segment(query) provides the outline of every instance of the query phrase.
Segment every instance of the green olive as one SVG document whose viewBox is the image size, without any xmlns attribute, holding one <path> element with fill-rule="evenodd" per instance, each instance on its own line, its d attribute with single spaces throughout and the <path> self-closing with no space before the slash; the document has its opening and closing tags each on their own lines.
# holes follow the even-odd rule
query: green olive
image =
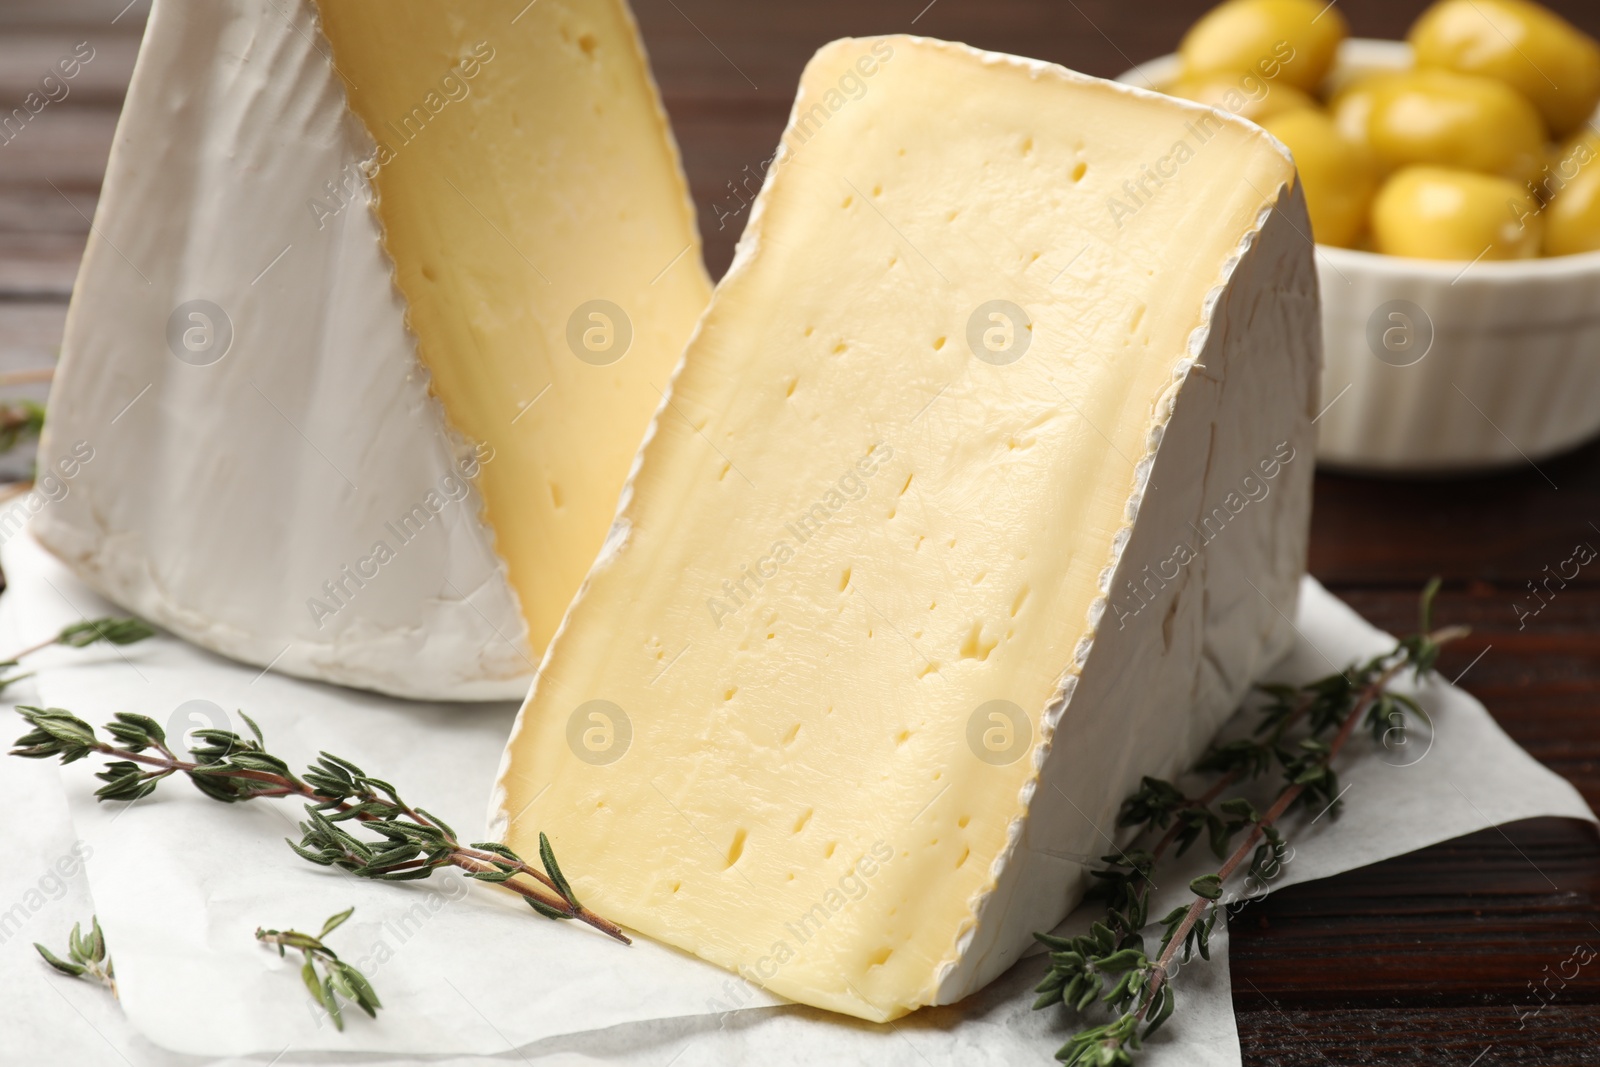
<svg viewBox="0 0 1600 1067">
<path fill-rule="evenodd" d="M 1418 65 L 1488 76 L 1503 82 L 1533 102 L 1555 136 L 1566 136 L 1590 118 L 1600 100 L 1600 44 L 1554 13 L 1526 0 L 1439 0 L 1420 17 L 1409 34 Z"/>
<path fill-rule="evenodd" d="M 1600 169 L 1586 169 L 1557 193 L 1546 210 L 1544 247 L 1546 255 L 1559 256 L 1600 250 Z"/>
<path fill-rule="evenodd" d="M 1347 24 L 1335 6 L 1311 0 L 1227 0 L 1197 21 L 1184 37 L 1179 49 L 1185 77 L 1214 73 L 1255 73 L 1269 79 L 1281 78 L 1284 83 L 1309 92 L 1318 88 L 1332 67 L 1338 47 L 1347 34 Z"/>
<path fill-rule="evenodd" d="M 1363 232 L 1377 183 L 1377 169 L 1368 149 L 1343 137 L 1331 118 L 1316 109 L 1303 109 L 1270 116 L 1260 124 L 1288 147 L 1293 155 L 1306 200 L 1316 243 L 1346 247 L 1354 245 Z"/>
<path fill-rule="evenodd" d="M 1355 77 L 1333 94 L 1329 102 L 1329 110 L 1340 131 L 1348 140 L 1367 145 L 1369 134 L 1368 125 L 1373 103 L 1378 89 L 1385 84 L 1405 76 L 1406 71 L 1384 71 L 1372 72 Z"/>
<path fill-rule="evenodd" d="M 1316 106 L 1314 100 L 1304 92 L 1288 84 L 1266 80 L 1252 73 L 1217 73 L 1180 79 L 1166 89 L 1167 94 L 1204 104 L 1242 117 L 1257 123 L 1273 115 Z"/>
<path fill-rule="evenodd" d="M 1588 130 L 1563 146 L 1557 160 L 1552 164 L 1542 188 L 1551 195 L 1545 211 L 1544 254 L 1555 256 L 1600 250 L 1600 135 Z"/>
<path fill-rule="evenodd" d="M 1368 121 L 1368 140 L 1383 166 L 1394 168 L 1415 164 L 1436 164 L 1526 180 L 1535 179 L 1543 167 L 1546 137 L 1542 118 L 1526 99 L 1496 79 L 1435 69 L 1413 71 L 1375 86 Z"/>
<path fill-rule="evenodd" d="M 1529 258 L 1539 255 L 1543 226 L 1538 203 L 1522 185 L 1512 180 L 1458 169 L 1429 166 L 1411 166 L 1396 172 L 1379 190 L 1372 206 L 1372 225 L 1375 250 L 1386 254 L 1416 258 L 1452 260 L 1503 260 Z"/>
</svg>

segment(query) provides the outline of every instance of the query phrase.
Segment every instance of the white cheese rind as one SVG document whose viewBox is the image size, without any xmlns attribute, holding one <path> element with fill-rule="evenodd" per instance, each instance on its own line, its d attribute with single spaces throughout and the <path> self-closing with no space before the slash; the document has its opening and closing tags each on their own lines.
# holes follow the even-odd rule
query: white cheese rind
<svg viewBox="0 0 1600 1067">
<path fill-rule="evenodd" d="M 85 442 L 95 455 L 34 523 L 39 538 L 100 592 L 132 612 L 228 656 L 288 673 L 406 696 L 433 699 L 505 699 L 521 695 L 531 672 L 525 624 L 480 514 L 481 502 L 460 469 L 471 449 L 451 438 L 408 333 L 361 169 L 372 143 L 347 109 L 308 3 L 226 0 L 195 4 L 156 0 L 129 92 L 71 308 L 42 451 L 46 463 Z M 169 321 L 180 304 L 208 299 L 226 314 L 233 336 L 225 356 L 203 367 L 181 361 L 169 342 Z M 426 509 L 408 542 L 390 532 L 416 505 Z M 362 565 L 380 539 L 395 549 L 394 560 Z M 324 582 L 344 586 L 341 601 L 328 595 Z M 308 606 L 313 597 L 335 611 L 326 616 Z M 338 209 L 319 218 L 312 201 Z"/>
<path fill-rule="evenodd" d="M 1138 517 L 1092 612 L 1094 643 L 1065 676 L 1061 692 L 1044 714 L 1039 776 L 1025 787 L 1015 846 L 1001 861 L 995 886 L 974 904 L 974 919 L 941 973 L 932 1003 L 953 1003 L 1009 969 L 1033 942 L 1032 932 L 1052 928 L 1081 898 L 1091 881 L 1085 860 L 1112 851 L 1119 805 L 1145 775 L 1172 779 L 1192 764 L 1258 677 L 1294 644 L 1292 624 L 1307 552 L 1320 359 L 1318 297 L 1303 194 L 1285 189 L 1220 286 L 1209 321 L 1194 337 L 1198 357 L 1167 401 L 1168 420 L 1154 436 L 1148 482 L 1163 491 L 1137 493 L 1129 507 Z M 1177 545 L 1205 547 L 1172 581 L 1162 577 Z M 1118 741 L 1129 732 L 1140 738 L 1134 747 Z M 1265 478 L 1262 462 L 1279 473 Z"/>
</svg>

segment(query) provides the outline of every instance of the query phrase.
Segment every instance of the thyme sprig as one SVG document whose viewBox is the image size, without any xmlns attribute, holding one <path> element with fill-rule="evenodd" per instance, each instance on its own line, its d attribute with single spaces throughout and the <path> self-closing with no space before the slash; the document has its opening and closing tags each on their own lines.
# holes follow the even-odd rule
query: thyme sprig
<svg viewBox="0 0 1600 1067">
<path fill-rule="evenodd" d="M 0 453 L 9 452 L 19 444 L 29 440 L 36 440 L 41 434 L 45 418 L 45 408 L 36 402 L 26 399 L 0 400 Z"/>
<path fill-rule="evenodd" d="M 1415 699 L 1388 688 L 1407 669 L 1419 680 L 1433 668 L 1443 646 L 1468 634 L 1466 627 L 1433 628 L 1433 602 L 1441 583 L 1435 577 L 1421 592 L 1417 633 L 1399 640 L 1393 649 L 1303 686 L 1267 685 L 1259 687 L 1269 699 L 1251 737 L 1213 745 L 1197 764 L 1195 771 L 1219 776 L 1205 792 L 1192 798 L 1171 782 L 1147 776 L 1120 808 L 1118 827 L 1135 829 L 1136 839 L 1161 834 L 1153 846 L 1101 857 L 1106 866 L 1091 872 L 1096 881 L 1088 896 L 1107 902 L 1107 916 L 1080 937 L 1034 936 L 1050 950 L 1050 969 L 1037 988 L 1036 1011 L 1060 1004 L 1081 1014 L 1098 1001 L 1110 1011 L 1109 1022 L 1080 1028 L 1057 1053 L 1057 1059 L 1074 1067 L 1130 1067 L 1141 1043 L 1170 1018 L 1176 1007 L 1171 979 L 1179 957 L 1209 959 L 1209 940 L 1221 912 L 1225 885 L 1242 867 L 1260 885 L 1276 875 L 1287 858 L 1287 845 L 1276 823 L 1293 810 L 1319 808 L 1337 817 L 1342 802 L 1334 762 L 1363 722 L 1377 743 L 1413 714 L 1426 718 Z M 1193 879 L 1188 887 L 1195 898 L 1158 920 L 1164 931 L 1156 958 L 1149 957 L 1142 931 L 1147 924 L 1152 870 L 1171 848 L 1181 855 L 1203 836 L 1221 864 L 1215 871 Z M 1282 786 L 1264 813 L 1245 797 L 1221 798 L 1231 787 L 1269 775 L 1275 768 L 1282 775 Z"/>
<path fill-rule="evenodd" d="M 117 646 L 133 644 L 153 636 L 155 631 L 140 619 L 129 617 L 106 617 L 70 624 L 50 638 L 15 653 L 8 659 L 0 661 L 0 692 L 12 684 L 30 676 L 31 672 L 5 676 L 6 671 L 19 666 L 21 659 L 55 645 L 82 648 L 103 641 Z"/>
<path fill-rule="evenodd" d="M 522 896 L 537 913 L 554 920 L 576 919 L 626 944 L 631 942 L 617 925 L 582 906 L 559 867 L 545 834 L 540 833 L 540 870 L 498 842 L 461 843 L 453 829 L 437 815 L 407 803 L 390 783 L 367 774 L 360 766 L 324 751 L 301 775 L 295 775 L 284 760 L 266 751 L 260 727 L 241 711 L 251 737 L 216 728 L 192 731 L 191 760 L 181 759 L 168 744 L 163 728 L 148 716 L 122 712 L 104 727 L 115 743 L 103 742 L 88 723 L 62 708 L 17 707 L 32 729 L 17 741 L 11 755 L 39 759 L 57 757 L 66 765 L 94 754 L 112 758 L 95 777 L 106 783 L 94 793 L 101 801 L 136 801 L 152 793 L 163 779 L 182 773 L 207 797 L 226 803 L 295 795 L 309 800 L 299 842 L 287 841 L 296 854 L 313 863 L 342 869 L 360 877 L 390 881 L 425 879 L 444 866 L 462 869 L 473 879 L 502 885 Z M 350 832 L 357 826 L 375 836 L 377 840 Z"/>
<path fill-rule="evenodd" d="M 335 951 L 324 944 L 323 939 L 350 918 L 354 911 L 352 907 L 327 918 L 317 936 L 292 930 L 256 929 L 255 936 L 259 942 L 277 947 L 280 957 L 284 957 L 288 948 L 300 949 L 304 958 L 300 975 L 313 999 L 326 1010 L 338 1030 L 343 1031 L 345 1025 L 339 999 L 354 1003 L 370 1017 L 376 1018 L 376 1011 L 382 1004 L 367 978 L 354 966 L 340 959 Z"/>
<path fill-rule="evenodd" d="M 48 965 L 61 973 L 101 984 L 116 994 L 117 990 L 112 961 L 108 955 L 105 938 L 96 917 L 91 917 L 91 930 L 87 933 L 82 932 L 80 923 L 75 923 L 69 936 L 68 959 L 62 960 L 40 943 L 33 944 Z"/>
</svg>

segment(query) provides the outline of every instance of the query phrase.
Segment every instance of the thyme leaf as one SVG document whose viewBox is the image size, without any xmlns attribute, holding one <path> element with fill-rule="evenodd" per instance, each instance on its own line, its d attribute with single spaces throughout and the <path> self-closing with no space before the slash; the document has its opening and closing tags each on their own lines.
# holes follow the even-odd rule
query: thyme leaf
<svg viewBox="0 0 1600 1067">
<path fill-rule="evenodd" d="M 1117 825 L 1137 829 L 1138 837 L 1161 835 L 1153 845 L 1104 856 L 1088 898 L 1106 901 L 1107 915 L 1086 934 L 1071 938 L 1034 934 L 1050 951 L 1048 972 L 1036 988 L 1035 1011 L 1059 1005 L 1081 1014 L 1099 1003 L 1113 1015 L 1107 1023 L 1081 1026 L 1057 1053 L 1057 1059 L 1075 1067 L 1131 1067 L 1143 1041 L 1171 1017 L 1177 1005 L 1170 977 L 1179 957 L 1209 959 L 1209 940 L 1221 913 L 1227 881 L 1242 867 L 1260 883 L 1277 875 L 1289 851 L 1276 823 L 1296 808 L 1323 810 L 1337 818 L 1341 802 L 1335 762 L 1355 731 L 1364 724 L 1377 744 L 1412 716 L 1427 719 L 1416 699 L 1388 688 L 1407 669 L 1419 681 L 1432 669 L 1445 645 L 1468 634 L 1466 627 L 1434 628 L 1433 605 L 1441 583 L 1435 577 L 1419 597 L 1419 629 L 1386 652 L 1301 686 L 1262 685 L 1267 701 L 1251 737 L 1213 745 L 1196 764 L 1196 772 L 1218 776 L 1205 793 L 1191 798 L 1173 783 L 1147 776 L 1121 806 Z M 1152 870 L 1175 845 L 1178 856 L 1204 835 L 1222 866 L 1190 882 L 1194 899 L 1158 920 L 1164 931 L 1154 960 L 1148 954 L 1142 932 L 1147 923 Z M 1262 813 L 1246 797 L 1220 798 L 1233 786 L 1265 777 L 1276 770 L 1283 780 L 1272 804 Z"/>
<path fill-rule="evenodd" d="M 60 958 L 40 943 L 34 943 L 35 948 L 47 964 L 60 973 L 101 984 L 116 994 L 117 990 L 112 962 L 109 958 L 105 938 L 96 917 L 91 917 L 91 930 L 87 933 L 82 932 L 81 923 L 75 923 L 69 937 L 67 959 Z"/>
<path fill-rule="evenodd" d="M 302 980 L 311 996 L 327 1013 L 341 1033 L 345 1027 L 340 1001 L 355 1004 L 372 1019 L 382 1004 L 367 978 L 354 966 L 340 959 L 335 951 L 324 944 L 323 939 L 349 918 L 355 910 L 351 907 L 328 918 L 317 936 L 292 930 L 256 929 L 255 938 L 260 942 L 277 947 L 281 958 L 289 947 L 302 951 L 304 959 L 300 972 Z"/>
</svg>

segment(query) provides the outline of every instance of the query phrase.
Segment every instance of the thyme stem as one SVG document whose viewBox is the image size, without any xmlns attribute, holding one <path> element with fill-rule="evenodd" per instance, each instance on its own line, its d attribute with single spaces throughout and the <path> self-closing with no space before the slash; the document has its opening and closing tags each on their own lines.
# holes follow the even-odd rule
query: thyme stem
<svg viewBox="0 0 1600 1067">
<path fill-rule="evenodd" d="M 58 642 L 59 636 L 52 637 L 24 649 L 11 655 L 5 662 L 16 663 L 26 656 L 36 653 L 54 645 Z"/>
<path fill-rule="evenodd" d="M 165 755 L 159 757 L 122 749 L 97 741 L 92 747 L 97 753 L 154 767 L 166 773 L 220 774 L 276 786 L 272 791 L 252 793 L 253 797 L 299 796 L 313 800 L 326 800 L 312 786 L 272 772 L 229 769 L 223 772 L 192 762 L 178 759 L 162 746 Z M 520 860 L 516 862 L 518 873 L 533 878 L 554 893 L 553 897 L 524 884 L 512 881 L 502 883 L 506 888 L 579 920 L 626 944 L 632 943 L 617 925 L 580 905 L 574 907 L 561 898 L 559 890 L 545 873 Z M 469 872 L 492 872 L 494 854 L 461 845 L 452 834 L 445 833 L 452 846 L 450 863 Z M 395 804 L 396 809 L 417 822 L 444 831 L 448 829 L 403 803 Z M 362 812 L 354 816 L 359 822 L 383 821 L 380 815 Z M 407 869 L 426 865 L 426 859 L 397 865 L 390 869 Z M 352 810 L 356 805 L 342 801 L 331 809 L 342 813 Z"/>
<path fill-rule="evenodd" d="M 1236 769 L 1224 774 L 1213 787 L 1200 796 L 1188 802 L 1186 806 L 1194 808 L 1207 808 L 1224 792 L 1240 779 L 1242 772 Z M 1151 850 L 1152 857 L 1158 860 L 1177 839 L 1183 828 L 1182 823 L 1174 823 Z"/>
<path fill-rule="evenodd" d="M 1185 962 L 1195 950 L 1209 960 L 1208 939 L 1220 916 L 1226 883 L 1247 865 L 1251 878 L 1270 879 L 1287 859 L 1288 847 L 1276 824 L 1290 811 L 1324 803 L 1336 818 L 1341 798 L 1335 765 L 1359 725 L 1366 723 L 1376 744 L 1404 725 L 1407 713 L 1427 718 L 1415 697 L 1388 689 L 1408 669 L 1420 680 L 1435 666 L 1442 646 L 1467 634 L 1465 627 L 1433 628 L 1432 605 L 1441 583 L 1435 578 L 1422 591 L 1418 632 L 1398 640 L 1391 650 L 1351 664 L 1346 670 L 1301 685 L 1263 684 L 1257 687 L 1271 697 L 1252 736 L 1214 743 L 1193 769 L 1215 777 L 1210 787 L 1193 797 L 1169 781 L 1147 776 L 1121 806 L 1117 826 L 1141 828 L 1127 849 L 1102 857 L 1106 866 L 1089 871 L 1096 881 L 1088 897 L 1107 901 L 1107 914 L 1084 934 L 1068 937 L 1039 933 L 1034 936 L 1050 950 L 1050 968 L 1036 988 L 1035 1010 L 1060 1006 L 1081 1014 L 1097 1003 L 1110 1012 L 1109 1022 L 1081 1025 L 1056 1056 L 1070 1067 L 1133 1067 L 1135 1052 L 1175 1012 L 1174 975 L 1181 950 Z M 1172 849 L 1180 856 L 1205 835 L 1221 867 L 1190 882 L 1191 903 L 1179 905 L 1158 922 L 1165 930 L 1156 959 L 1147 956 L 1145 938 L 1154 866 Z M 1246 795 L 1220 799 L 1231 789 L 1277 769 L 1286 778 L 1263 815 Z M 1160 836 L 1149 852 L 1136 847 L 1143 835 Z"/>
<path fill-rule="evenodd" d="M 1401 658 L 1386 668 L 1362 690 L 1320 762 L 1325 765 L 1332 763 L 1346 744 L 1367 711 L 1398 675 L 1411 664 L 1409 659 Z M 1242 842 L 1215 873 L 1224 884 L 1250 856 L 1268 828 L 1284 815 L 1305 790 L 1306 785 L 1290 784 L 1281 791 L 1274 803 L 1255 824 Z M 1149 993 L 1138 1010 L 1137 1017 L 1143 1018 L 1163 983 L 1168 979 L 1172 963 L 1193 928 L 1213 901 L 1198 895 L 1157 961 L 1149 985 Z M 1466 635 L 1465 627 L 1447 627 L 1426 636 L 1427 640 L 1436 647 Z M 1206 794 L 1213 800 L 1228 783 L 1225 779 Z M 1176 836 L 1176 825 L 1168 836 Z M 1281 729 L 1274 736 L 1281 736 Z"/>
<path fill-rule="evenodd" d="M 253 742 L 226 731 L 207 730 L 194 733 L 210 747 L 196 751 L 197 761 L 177 758 L 158 725 L 144 716 L 121 713 L 107 728 L 122 746 L 102 741 L 88 724 L 60 709 L 18 708 L 35 730 L 20 740 L 13 754 L 33 758 L 59 756 L 67 763 L 94 753 L 114 760 L 100 778 L 109 783 L 96 793 L 103 800 L 135 800 L 153 790 L 156 782 L 179 772 L 187 775 L 204 794 L 225 802 L 294 796 L 308 800 L 309 822 L 301 826 L 306 838 L 294 851 L 314 863 L 340 866 L 359 875 L 389 879 L 421 877 L 443 865 L 455 866 L 478 880 L 497 883 L 525 898 L 538 913 L 554 919 L 576 919 L 625 944 L 632 944 L 618 925 L 578 903 L 541 834 L 542 871 L 499 843 L 462 844 L 447 823 L 403 801 L 393 787 L 326 753 L 301 779 L 290 772 L 286 763 L 262 749 L 260 731 L 244 716 L 257 737 Z M 369 825 L 387 840 L 376 847 L 351 836 L 335 825 L 345 819 Z"/>
</svg>

